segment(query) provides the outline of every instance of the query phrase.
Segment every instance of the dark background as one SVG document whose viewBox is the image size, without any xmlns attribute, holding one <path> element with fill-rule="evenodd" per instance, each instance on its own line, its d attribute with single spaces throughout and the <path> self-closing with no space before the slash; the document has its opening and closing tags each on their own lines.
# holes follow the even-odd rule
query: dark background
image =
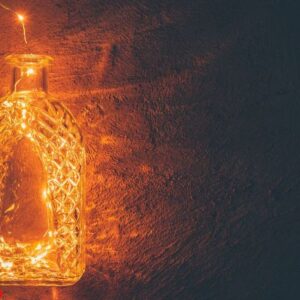
<svg viewBox="0 0 300 300">
<path fill-rule="evenodd" d="M 299 117 L 299 47 L 299 1 L 233 0 L 173 1 L 81 0 L 30 0 L 26 1 L 8 1 L 11 7 L 27 14 L 28 47 L 24 46 L 20 27 L 12 15 L 0 10 L 0 55 L 27 52 L 52 55 L 55 60 L 50 72 L 50 89 L 75 115 L 86 139 L 87 159 L 87 270 L 80 282 L 73 287 L 57 288 L 27 288 L 5 287 L 4 292 L 8 299 L 146 299 L 287 300 L 300 299 L 299 282 L 300 278 L 299 199 L 300 192 Z M 2 59 L 0 64 L 1 94 L 5 93 L 9 84 L 9 70 Z"/>
</svg>

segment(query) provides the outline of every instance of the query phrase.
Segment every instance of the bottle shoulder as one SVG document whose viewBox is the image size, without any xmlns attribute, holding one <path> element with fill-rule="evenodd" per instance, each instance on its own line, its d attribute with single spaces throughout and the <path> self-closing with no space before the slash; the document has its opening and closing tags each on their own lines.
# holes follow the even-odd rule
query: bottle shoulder
<svg viewBox="0 0 300 300">
<path fill-rule="evenodd" d="M 13 94 L 0 98 L 0 126 L 6 125 L 9 127 L 25 127 L 23 123 L 26 123 L 26 127 L 38 130 L 43 126 L 59 135 L 68 135 L 81 144 L 83 143 L 83 136 L 74 116 L 65 105 L 55 98 L 49 95 L 26 95 Z"/>
</svg>

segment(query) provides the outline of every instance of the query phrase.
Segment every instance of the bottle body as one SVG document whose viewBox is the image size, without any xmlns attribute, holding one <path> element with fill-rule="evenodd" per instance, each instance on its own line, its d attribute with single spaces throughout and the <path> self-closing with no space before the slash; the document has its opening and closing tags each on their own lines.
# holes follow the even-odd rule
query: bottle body
<svg viewBox="0 0 300 300">
<path fill-rule="evenodd" d="M 80 131 L 71 113 L 60 103 L 50 98 L 46 92 L 35 89 L 24 89 L 14 92 L 0 100 L 0 234 L 0 284 L 7 285 L 69 285 L 74 283 L 82 276 L 85 266 L 84 247 L 85 239 L 84 196 L 85 174 L 85 151 Z"/>
</svg>

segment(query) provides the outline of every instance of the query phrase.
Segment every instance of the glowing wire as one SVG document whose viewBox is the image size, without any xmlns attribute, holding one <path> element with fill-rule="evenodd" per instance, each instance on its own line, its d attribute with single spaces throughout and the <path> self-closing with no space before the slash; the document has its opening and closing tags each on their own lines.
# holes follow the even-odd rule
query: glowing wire
<svg viewBox="0 0 300 300">
<path fill-rule="evenodd" d="M 1 3 L 0 2 L 0 6 L 4 9 L 9 11 L 13 11 L 13 10 Z"/>
<path fill-rule="evenodd" d="M 17 14 L 16 14 L 18 18 L 18 19 L 20 22 L 22 26 L 23 31 L 23 35 L 24 41 L 27 45 L 27 43 L 26 30 L 24 20 L 25 19 L 23 15 Z"/>
<path fill-rule="evenodd" d="M 22 27 L 23 33 L 24 42 L 27 44 L 26 28 L 25 25 L 25 17 L 23 15 L 19 14 L 7 6 L 0 2 L 0 7 L 6 10 L 11 12 L 16 15 Z"/>
<path fill-rule="evenodd" d="M 21 82 L 22 78 L 22 76 L 20 79 L 15 82 L 14 89 L 14 93 L 16 93 L 18 84 Z"/>
</svg>

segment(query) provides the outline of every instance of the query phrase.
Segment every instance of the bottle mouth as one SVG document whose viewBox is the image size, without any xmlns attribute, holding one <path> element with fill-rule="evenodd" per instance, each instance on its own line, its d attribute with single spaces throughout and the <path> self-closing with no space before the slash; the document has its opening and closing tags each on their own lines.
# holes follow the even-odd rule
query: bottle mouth
<svg viewBox="0 0 300 300">
<path fill-rule="evenodd" d="M 27 54 L 13 54 L 5 57 L 5 61 L 6 60 L 8 64 L 18 67 L 28 67 L 32 66 L 39 67 L 45 67 L 49 65 L 53 60 L 54 59 L 50 56 L 45 55 Z"/>
</svg>

